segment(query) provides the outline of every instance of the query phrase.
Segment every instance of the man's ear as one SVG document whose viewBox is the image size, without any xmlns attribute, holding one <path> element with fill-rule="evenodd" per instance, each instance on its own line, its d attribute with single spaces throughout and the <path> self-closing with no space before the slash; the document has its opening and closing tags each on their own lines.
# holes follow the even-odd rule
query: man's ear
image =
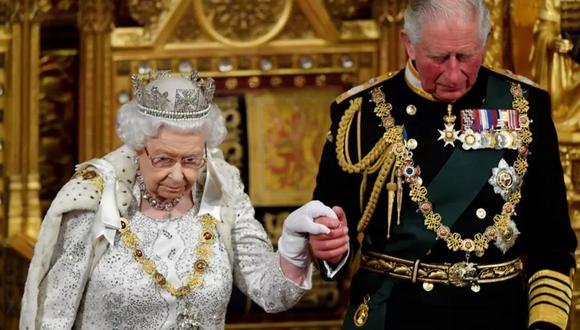
<svg viewBox="0 0 580 330">
<path fill-rule="evenodd" d="M 406 53 L 410 60 L 414 61 L 415 59 L 415 51 L 413 46 L 408 35 L 405 31 L 406 30 L 401 30 L 400 33 L 400 39 L 403 43 L 405 47 Z"/>
<path fill-rule="evenodd" d="M 491 39 L 492 34 L 494 30 L 493 25 L 492 25 L 489 32 L 488 33 L 485 40 L 484 41 L 484 49 L 486 49 L 488 44 L 489 44 L 489 40 Z"/>
</svg>

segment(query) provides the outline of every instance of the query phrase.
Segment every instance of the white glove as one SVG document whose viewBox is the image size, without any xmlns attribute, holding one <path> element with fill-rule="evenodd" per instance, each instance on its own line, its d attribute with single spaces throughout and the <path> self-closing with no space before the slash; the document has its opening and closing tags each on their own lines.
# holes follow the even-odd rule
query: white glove
<svg viewBox="0 0 580 330">
<path fill-rule="evenodd" d="M 314 218 L 322 216 L 326 216 L 338 219 L 334 211 L 319 201 L 311 201 L 292 212 L 284 221 L 282 234 L 278 241 L 278 252 L 291 263 L 298 267 L 303 268 L 307 266 L 309 261 L 308 248 L 308 234 L 326 234 L 330 233 L 330 229 L 323 225 L 314 222 Z"/>
</svg>

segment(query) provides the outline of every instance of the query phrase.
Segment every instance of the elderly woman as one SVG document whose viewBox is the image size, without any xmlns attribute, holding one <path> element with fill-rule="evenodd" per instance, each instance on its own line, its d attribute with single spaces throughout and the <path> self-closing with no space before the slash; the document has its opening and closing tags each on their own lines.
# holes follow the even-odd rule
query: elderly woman
<svg viewBox="0 0 580 330">
<path fill-rule="evenodd" d="M 278 312 L 292 307 L 311 286 L 312 268 L 308 251 L 307 234 L 344 236 L 344 243 L 327 256 L 333 259 L 347 250 L 347 233 L 333 211 L 319 202 L 311 202 L 291 213 L 285 221 L 278 252 L 274 252 L 265 230 L 254 218 L 254 211 L 236 168 L 225 162 L 217 147 L 227 134 L 221 112 L 212 102 L 214 87 L 212 79 L 202 80 L 195 74 L 185 78 L 160 71 L 149 76 L 133 76 L 134 99 L 120 108 L 117 120 L 117 131 L 125 145 L 105 156 L 80 164 L 75 175 L 59 192 L 46 215 L 31 264 L 22 303 L 21 329 L 49 328 L 118 329 L 223 329 L 226 310 L 233 284 L 268 312 Z M 319 216 L 325 224 L 332 223 L 329 227 L 313 222 Z"/>
</svg>

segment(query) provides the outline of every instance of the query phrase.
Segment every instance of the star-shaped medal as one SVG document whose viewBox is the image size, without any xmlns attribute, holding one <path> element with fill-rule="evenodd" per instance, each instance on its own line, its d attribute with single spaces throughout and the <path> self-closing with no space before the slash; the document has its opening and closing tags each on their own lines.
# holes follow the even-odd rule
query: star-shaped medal
<svg viewBox="0 0 580 330">
<path fill-rule="evenodd" d="M 458 138 L 459 132 L 455 130 L 454 125 L 455 124 L 445 124 L 445 129 L 437 131 L 441 134 L 438 140 L 443 140 L 444 142 L 444 147 L 448 145 L 450 145 L 454 147 L 454 143 Z"/>
<path fill-rule="evenodd" d="M 497 167 L 492 168 L 492 176 L 487 182 L 492 185 L 496 194 L 500 194 L 504 200 L 508 201 L 511 194 L 513 192 L 519 188 L 521 184 L 521 178 L 516 172 L 514 167 L 508 165 L 508 163 L 503 159 L 501 159 Z"/>
</svg>

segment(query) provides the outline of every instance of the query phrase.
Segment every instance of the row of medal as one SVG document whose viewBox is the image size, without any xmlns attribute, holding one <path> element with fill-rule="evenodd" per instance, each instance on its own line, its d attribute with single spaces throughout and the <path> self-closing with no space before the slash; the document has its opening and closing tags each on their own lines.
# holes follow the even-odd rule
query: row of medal
<svg viewBox="0 0 580 330">
<path fill-rule="evenodd" d="M 461 142 L 462 148 L 466 150 L 489 149 L 511 149 L 516 150 L 522 145 L 518 133 L 520 126 L 524 124 L 528 120 L 527 116 L 520 116 L 517 111 L 510 109 L 469 109 L 461 110 L 460 114 L 461 130 L 459 131 L 455 130 L 455 118 L 449 109 L 448 115 L 444 117 L 445 125 L 444 129 L 439 130 L 440 135 L 439 140 L 443 140 L 446 145 L 454 146 L 457 140 Z"/>
<path fill-rule="evenodd" d="M 517 149 L 521 144 L 516 131 L 511 129 L 489 130 L 485 130 L 481 132 L 474 132 L 471 128 L 463 131 L 458 135 L 458 139 L 462 144 L 462 148 L 466 150 L 473 149 L 475 150 L 480 149 Z"/>
</svg>

